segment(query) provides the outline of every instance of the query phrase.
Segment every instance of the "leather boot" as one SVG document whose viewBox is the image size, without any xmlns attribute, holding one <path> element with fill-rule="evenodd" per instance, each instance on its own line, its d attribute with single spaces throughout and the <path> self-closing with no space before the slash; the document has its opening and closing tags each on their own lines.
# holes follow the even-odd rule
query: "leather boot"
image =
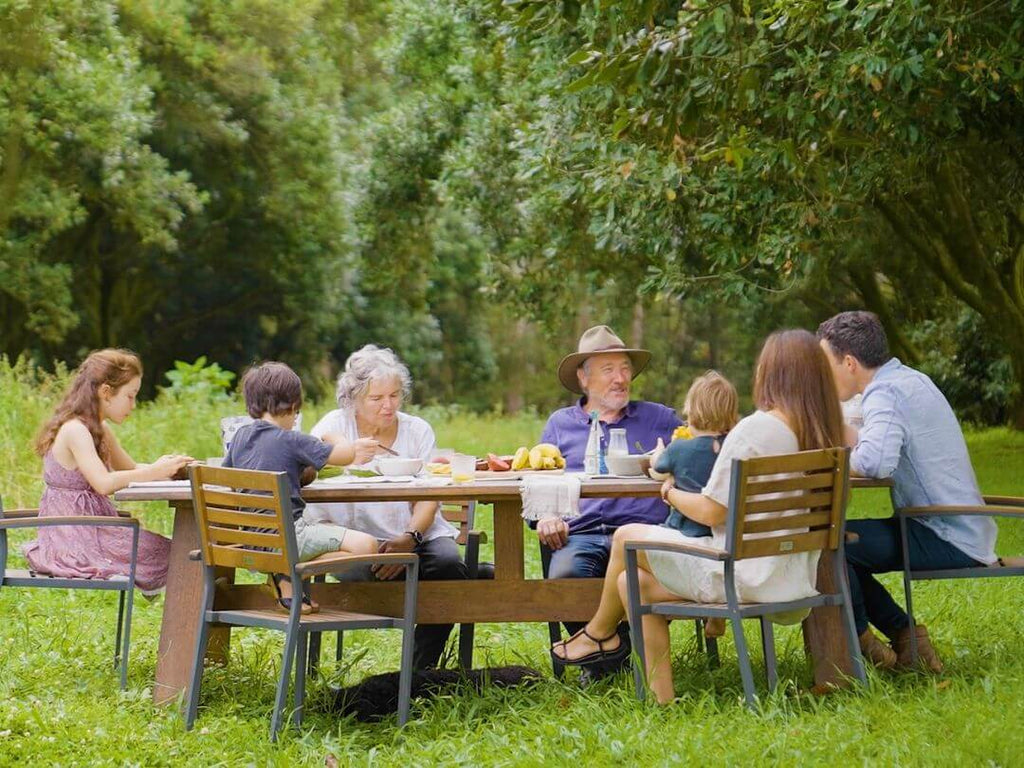
<svg viewBox="0 0 1024 768">
<path fill-rule="evenodd" d="M 943 672 L 943 665 L 930 641 L 927 629 L 924 625 L 919 624 L 914 627 L 916 636 L 917 652 L 918 656 L 916 664 L 912 663 L 910 642 L 911 630 L 910 626 L 898 631 L 893 638 L 892 647 L 897 656 L 897 667 L 906 668 L 918 667 L 935 674 Z"/>
<path fill-rule="evenodd" d="M 894 669 L 897 663 L 897 653 L 879 640 L 869 628 L 858 637 L 862 655 L 872 664 L 881 669 Z"/>
<path fill-rule="evenodd" d="M 718 617 L 704 619 L 704 636 L 707 638 L 717 638 L 725 635 L 726 625 L 725 619 Z"/>
</svg>

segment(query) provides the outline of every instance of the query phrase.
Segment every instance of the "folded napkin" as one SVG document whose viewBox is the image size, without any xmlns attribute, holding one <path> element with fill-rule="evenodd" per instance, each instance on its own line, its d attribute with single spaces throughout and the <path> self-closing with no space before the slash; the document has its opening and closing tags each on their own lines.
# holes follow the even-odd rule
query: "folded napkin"
<svg viewBox="0 0 1024 768">
<path fill-rule="evenodd" d="M 573 474 L 553 475 L 536 474 L 524 476 L 519 489 L 522 497 L 522 516 L 524 520 L 533 521 L 549 518 L 573 518 L 579 516 L 579 503 L 581 484 L 579 476 Z"/>
</svg>

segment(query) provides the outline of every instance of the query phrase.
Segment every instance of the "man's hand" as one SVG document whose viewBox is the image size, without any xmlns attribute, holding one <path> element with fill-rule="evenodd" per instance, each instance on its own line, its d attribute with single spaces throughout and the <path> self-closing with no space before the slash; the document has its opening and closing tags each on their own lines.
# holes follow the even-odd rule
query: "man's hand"
<svg viewBox="0 0 1024 768">
<path fill-rule="evenodd" d="M 415 548 L 415 541 L 411 535 L 403 534 L 395 538 L 382 542 L 379 546 L 379 553 L 406 553 L 413 552 Z M 404 565 L 392 565 L 378 564 L 370 568 L 378 580 L 392 580 L 398 577 L 404 570 Z"/>
<path fill-rule="evenodd" d="M 300 476 L 300 485 L 304 487 L 314 482 L 317 478 L 317 471 L 312 465 L 304 467 Z"/>
<path fill-rule="evenodd" d="M 561 548 L 566 545 L 569 535 L 569 525 L 565 520 L 558 518 L 547 518 L 539 521 L 536 529 L 539 541 L 553 551 Z"/>
</svg>

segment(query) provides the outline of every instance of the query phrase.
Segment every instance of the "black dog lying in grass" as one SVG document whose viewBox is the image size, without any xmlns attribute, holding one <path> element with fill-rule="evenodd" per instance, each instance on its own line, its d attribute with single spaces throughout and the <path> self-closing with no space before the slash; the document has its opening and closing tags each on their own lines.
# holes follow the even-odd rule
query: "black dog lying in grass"
<svg viewBox="0 0 1024 768">
<path fill-rule="evenodd" d="M 413 672 L 411 690 L 413 698 L 432 697 L 438 694 L 466 687 L 478 691 L 488 684 L 503 688 L 534 684 L 542 679 L 542 675 L 534 669 L 522 665 L 468 670 L 431 669 Z M 353 686 L 336 691 L 333 711 L 344 716 L 353 715 L 360 722 L 372 722 L 397 712 L 398 706 L 399 672 L 391 672 L 372 676 Z"/>
</svg>

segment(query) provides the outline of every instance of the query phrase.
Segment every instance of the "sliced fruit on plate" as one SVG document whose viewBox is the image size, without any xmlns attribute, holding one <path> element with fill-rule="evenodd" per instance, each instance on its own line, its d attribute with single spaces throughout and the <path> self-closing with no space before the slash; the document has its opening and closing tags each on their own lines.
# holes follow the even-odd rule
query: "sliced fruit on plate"
<svg viewBox="0 0 1024 768">
<path fill-rule="evenodd" d="M 487 460 L 487 468 L 491 471 L 509 471 L 511 468 L 511 461 L 513 457 L 499 456 L 492 453 L 488 453 Z"/>
</svg>

